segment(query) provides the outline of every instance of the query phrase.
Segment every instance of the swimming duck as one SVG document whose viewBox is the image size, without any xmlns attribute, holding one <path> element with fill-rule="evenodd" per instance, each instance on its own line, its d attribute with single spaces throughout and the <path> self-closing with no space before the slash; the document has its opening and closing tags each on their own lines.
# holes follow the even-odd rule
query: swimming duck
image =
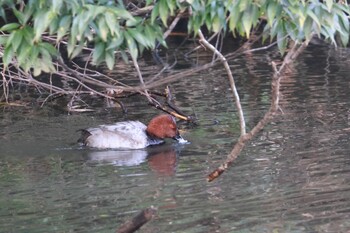
<svg viewBox="0 0 350 233">
<path fill-rule="evenodd" d="M 181 137 L 177 128 L 175 118 L 170 115 L 163 114 L 153 118 L 147 126 L 139 121 L 129 121 L 121 122 L 111 125 L 101 125 L 95 128 L 90 128 L 81 130 L 82 134 L 80 139 L 77 141 L 82 143 L 86 146 L 102 149 L 111 148 L 120 148 L 137 149 L 144 148 L 151 145 L 155 145 L 163 143 L 165 138 L 172 138 L 182 143 L 187 141 Z"/>
</svg>

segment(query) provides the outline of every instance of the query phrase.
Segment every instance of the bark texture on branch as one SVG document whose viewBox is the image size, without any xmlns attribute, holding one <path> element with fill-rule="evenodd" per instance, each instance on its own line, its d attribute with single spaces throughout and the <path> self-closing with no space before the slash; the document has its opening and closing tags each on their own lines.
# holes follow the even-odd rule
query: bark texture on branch
<svg viewBox="0 0 350 233">
<path fill-rule="evenodd" d="M 270 122 L 273 117 L 277 112 L 279 108 L 280 85 L 280 81 L 284 74 L 288 65 L 295 60 L 306 47 L 309 41 L 306 41 L 301 44 L 293 44 L 292 48 L 288 52 L 284 58 L 282 63 L 280 67 L 277 67 L 276 63 L 272 61 L 272 65 L 274 72 L 271 83 L 271 105 L 269 109 L 265 114 L 263 118 L 252 128 L 252 130 L 245 134 L 240 136 L 237 142 L 230 153 L 227 157 L 223 164 L 222 164 L 207 176 L 207 181 L 210 182 L 214 180 L 220 176 L 235 160 L 239 155 L 242 150 L 248 141 L 249 141 L 255 136 L 264 128 L 266 124 Z"/>
<path fill-rule="evenodd" d="M 149 208 L 143 210 L 138 214 L 131 219 L 122 224 L 116 231 L 116 233 L 130 233 L 134 232 L 140 228 L 149 221 L 156 215 L 157 211 L 157 209 L 153 207 L 149 207 Z"/>
</svg>

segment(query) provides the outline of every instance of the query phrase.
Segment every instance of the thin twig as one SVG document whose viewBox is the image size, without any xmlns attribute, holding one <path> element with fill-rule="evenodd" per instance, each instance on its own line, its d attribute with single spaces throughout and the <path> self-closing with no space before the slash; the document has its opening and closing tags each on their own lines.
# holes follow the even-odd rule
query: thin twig
<svg viewBox="0 0 350 233">
<path fill-rule="evenodd" d="M 190 54 L 202 48 L 202 45 L 200 45 L 196 47 L 190 51 L 186 53 L 185 54 L 186 57 L 190 55 L 188 54 Z M 218 34 L 220 32 L 217 32 L 215 33 L 206 40 L 209 42 L 215 38 Z"/>
<path fill-rule="evenodd" d="M 184 9 L 182 10 L 178 13 L 176 17 L 172 22 L 165 33 L 163 35 L 163 39 L 166 39 L 173 30 L 177 24 L 183 14 L 185 10 Z"/>
<path fill-rule="evenodd" d="M 140 69 L 138 64 L 137 59 L 132 56 L 131 55 L 133 63 L 135 68 L 140 81 L 142 87 L 145 87 L 145 85 Z M 148 89 L 144 89 L 143 93 L 151 104 L 153 101 L 152 97 L 149 94 L 147 90 Z"/>
<path fill-rule="evenodd" d="M 207 48 L 217 55 L 223 64 L 227 73 L 232 91 L 234 96 L 235 102 L 239 117 L 240 122 L 241 136 L 246 134 L 246 127 L 243 112 L 240 101 L 240 97 L 239 96 L 236 88 L 234 79 L 228 63 L 225 57 L 212 45 L 206 40 L 201 30 L 198 30 L 198 34 L 200 38 L 200 42 Z"/>
</svg>

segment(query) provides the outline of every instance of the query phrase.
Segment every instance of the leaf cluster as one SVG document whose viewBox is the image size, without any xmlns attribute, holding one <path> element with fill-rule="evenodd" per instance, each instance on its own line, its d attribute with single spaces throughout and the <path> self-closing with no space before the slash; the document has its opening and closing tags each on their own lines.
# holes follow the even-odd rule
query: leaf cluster
<svg viewBox="0 0 350 233">
<path fill-rule="evenodd" d="M 58 45 L 65 43 L 69 58 L 73 58 L 80 54 L 84 48 L 92 48 L 93 53 L 92 58 L 92 62 L 97 65 L 104 61 L 111 70 L 115 62 L 115 54 L 118 53 L 127 61 L 127 50 L 135 59 L 146 48 L 153 49 L 158 41 L 165 44 L 162 33 L 161 25 L 156 22 L 151 22 L 151 19 L 134 16 L 126 9 L 121 1 L 118 2 L 102 0 L 98 1 L 80 0 L 32 0 L 28 1 L 4 1 L 0 2 L 0 15 L 6 22 L 8 17 L 6 13 L 13 13 L 15 19 L 0 27 L 0 46 L 4 46 L 3 59 L 4 67 L 7 67 L 15 57 L 19 67 L 21 67 L 27 72 L 32 68 L 36 76 L 42 71 L 47 72 L 54 71 L 53 61 L 58 54 Z"/>
<path fill-rule="evenodd" d="M 323 1 L 315 0 L 219 0 L 214 1 L 208 0 L 167 1 L 165 0 L 160 0 L 155 2 L 155 8 L 152 14 L 152 18 L 160 17 L 164 25 L 169 17 L 172 16 L 174 11 L 185 8 L 190 8 L 191 12 L 188 25 L 189 32 L 197 33 L 199 29 L 204 26 L 210 31 L 216 33 L 223 30 L 225 32 L 229 31 L 235 36 L 249 37 L 253 29 L 257 27 L 261 22 L 264 26 L 264 39 L 277 40 L 280 52 L 284 53 L 289 39 L 300 43 L 304 40 L 309 39 L 315 34 L 328 40 L 336 46 L 336 37 L 340 38 L 340 44 L 346 46 L 349 40 L 349 19 L 350 9 L 346 2 L 342 1 L 328 0 Z"/>
</svg>

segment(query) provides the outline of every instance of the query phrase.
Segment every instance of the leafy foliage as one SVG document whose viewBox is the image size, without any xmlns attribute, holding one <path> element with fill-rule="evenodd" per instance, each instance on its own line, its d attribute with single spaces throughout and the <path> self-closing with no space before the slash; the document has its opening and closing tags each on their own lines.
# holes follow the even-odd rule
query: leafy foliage
<svg viewBox="0 0 350 233">
<path fill-rule="evenodd" d="M 145 48 L 154 49 L 157 40 L 164 43 L 160 26 L 157 22 L 151 23 L 151 19 L 144 19 L 140 17 L 134 16 L 125 8 L 121 2 L 107 1 L 50 0 L 51 1 L 30 1 L 26 4 L 22 1 L 17 1 L 17 5 L 12 1 L 6 1 L 1 3 L 0 8 L 0 12 L 13 12 L 16 20 L 3 25 L 0 29 L 2 33 L 0 37 L 0 45 L 4 45 L 3 63 L 6 68 L 11 62 L 13 57 L 17 58 L 18 65 L 27 72 L 31 69 L 34 69 L 34 74 L 39 75 L 41 71 L 48 72 L 55 70 L 52 61 L 58 54 L 58 49 L 50 44 L 58 44 L 64 40 L 67 44 L 67 50 L 69 58 L 73 58 L 80 54 L 83 48 L 93 47 L 93 63 L 97 65 L 104 61 L 111 70 L 113 68 L 115 60 L 115 53 L 119 51 L 123 53 L 128 50 L 133 57 L 137 57 L 139 53 Z M 4 13 L 0 15 L 4 20 L 8 19 Z M 55 41 L 49 40 L 55 37 Z"/>
<path fill-rule="evenodd" d="M 302 1 L 298 0 L 173 0 L 145 0 L 145 6 L 153 6 L 152 11 L 148 14 L 138 16 L 125 8 L 122 1 L 99 0 L 95 1 L 89 0 L 42 0 L 18 1 L 2 0 L 0 4 L 0 16 L 7 23 L 0 27 L 0 48 L 3 52 L 2 60 L 5 68 L 16 59 L 16 65 L 23 68 L 27 72 L 32 70 L 36 76 L 43 71 L 50 72 L 55 70 L 53 63 L 54 58 L 59 54 L 58 46 L 62 43 L 66 44 L 68 56 L 73 58 L 80 54 L 85 47 L 93 50 L 92 62 L 97 65 L 104 61 L 111 70 L 115 61 L 115 54 L 119 54 L 127 61 L 126 51 L 135 59 L 145 49 L 154 49 L 158 42 L 165 44 L 163 33 L 167 28 L 169 19 L 181 11 L 188 11 L 188 31 L 196 33 L 203 25 L 211 32 L 216 33 L 222 31 L 249 38 L 251 31 L 260 24 L 264 25 L 264 39 L 277 40 L 278 47 L 282 54 L 285 50 L 290 39 L 299 43 L 306 39 L 309 39 L 315 34 L 328 40 L 335 45 L 340 42 L 344 46 L 349 42 L 349 23 L 348 16 L 350 12 L 349 7 L 345 2 L 330 0 L 321 1 L 315 0 Z"/>
<path fill-rule="evenodd" d="M 160 0 L 156 2 L 154 11 L 152 13 L 152 19 L 159 17 L 166 27 L 166 19 L 172 15 L 176 6 L 180 9 L 186 8 L 190 8 L 192 12 L 189 18 L 189 32 L 197 32 L 200 28 L 204 26 L 212 32 L 229 31 L 240 36 L 249 38 L 252 31 L 259 23 L 265 23 L 264 32 L 264 38 L 277 39 L 279 49 L 283 53 L 286 48 L 288 40 L 290 39 L 299 43 L 306 39 L 310 39 L 315 34 L 329 40 L 336 46 L 336 37 L 339 36 L 341 45 L 346 46 L 349 40 L 349 21 L 348 16 L 350 12 L 349 6 L 345 2 L 330 0 L 323 1 L 313 0 L 306 1 L 296 0 L 238 0 L 216 1 L 202 0 L 172 1 Z M 164 10 L 160 13 L 162 5 Z M 167 8 L 165 6 L 166 2 Z"/>
</svg>

